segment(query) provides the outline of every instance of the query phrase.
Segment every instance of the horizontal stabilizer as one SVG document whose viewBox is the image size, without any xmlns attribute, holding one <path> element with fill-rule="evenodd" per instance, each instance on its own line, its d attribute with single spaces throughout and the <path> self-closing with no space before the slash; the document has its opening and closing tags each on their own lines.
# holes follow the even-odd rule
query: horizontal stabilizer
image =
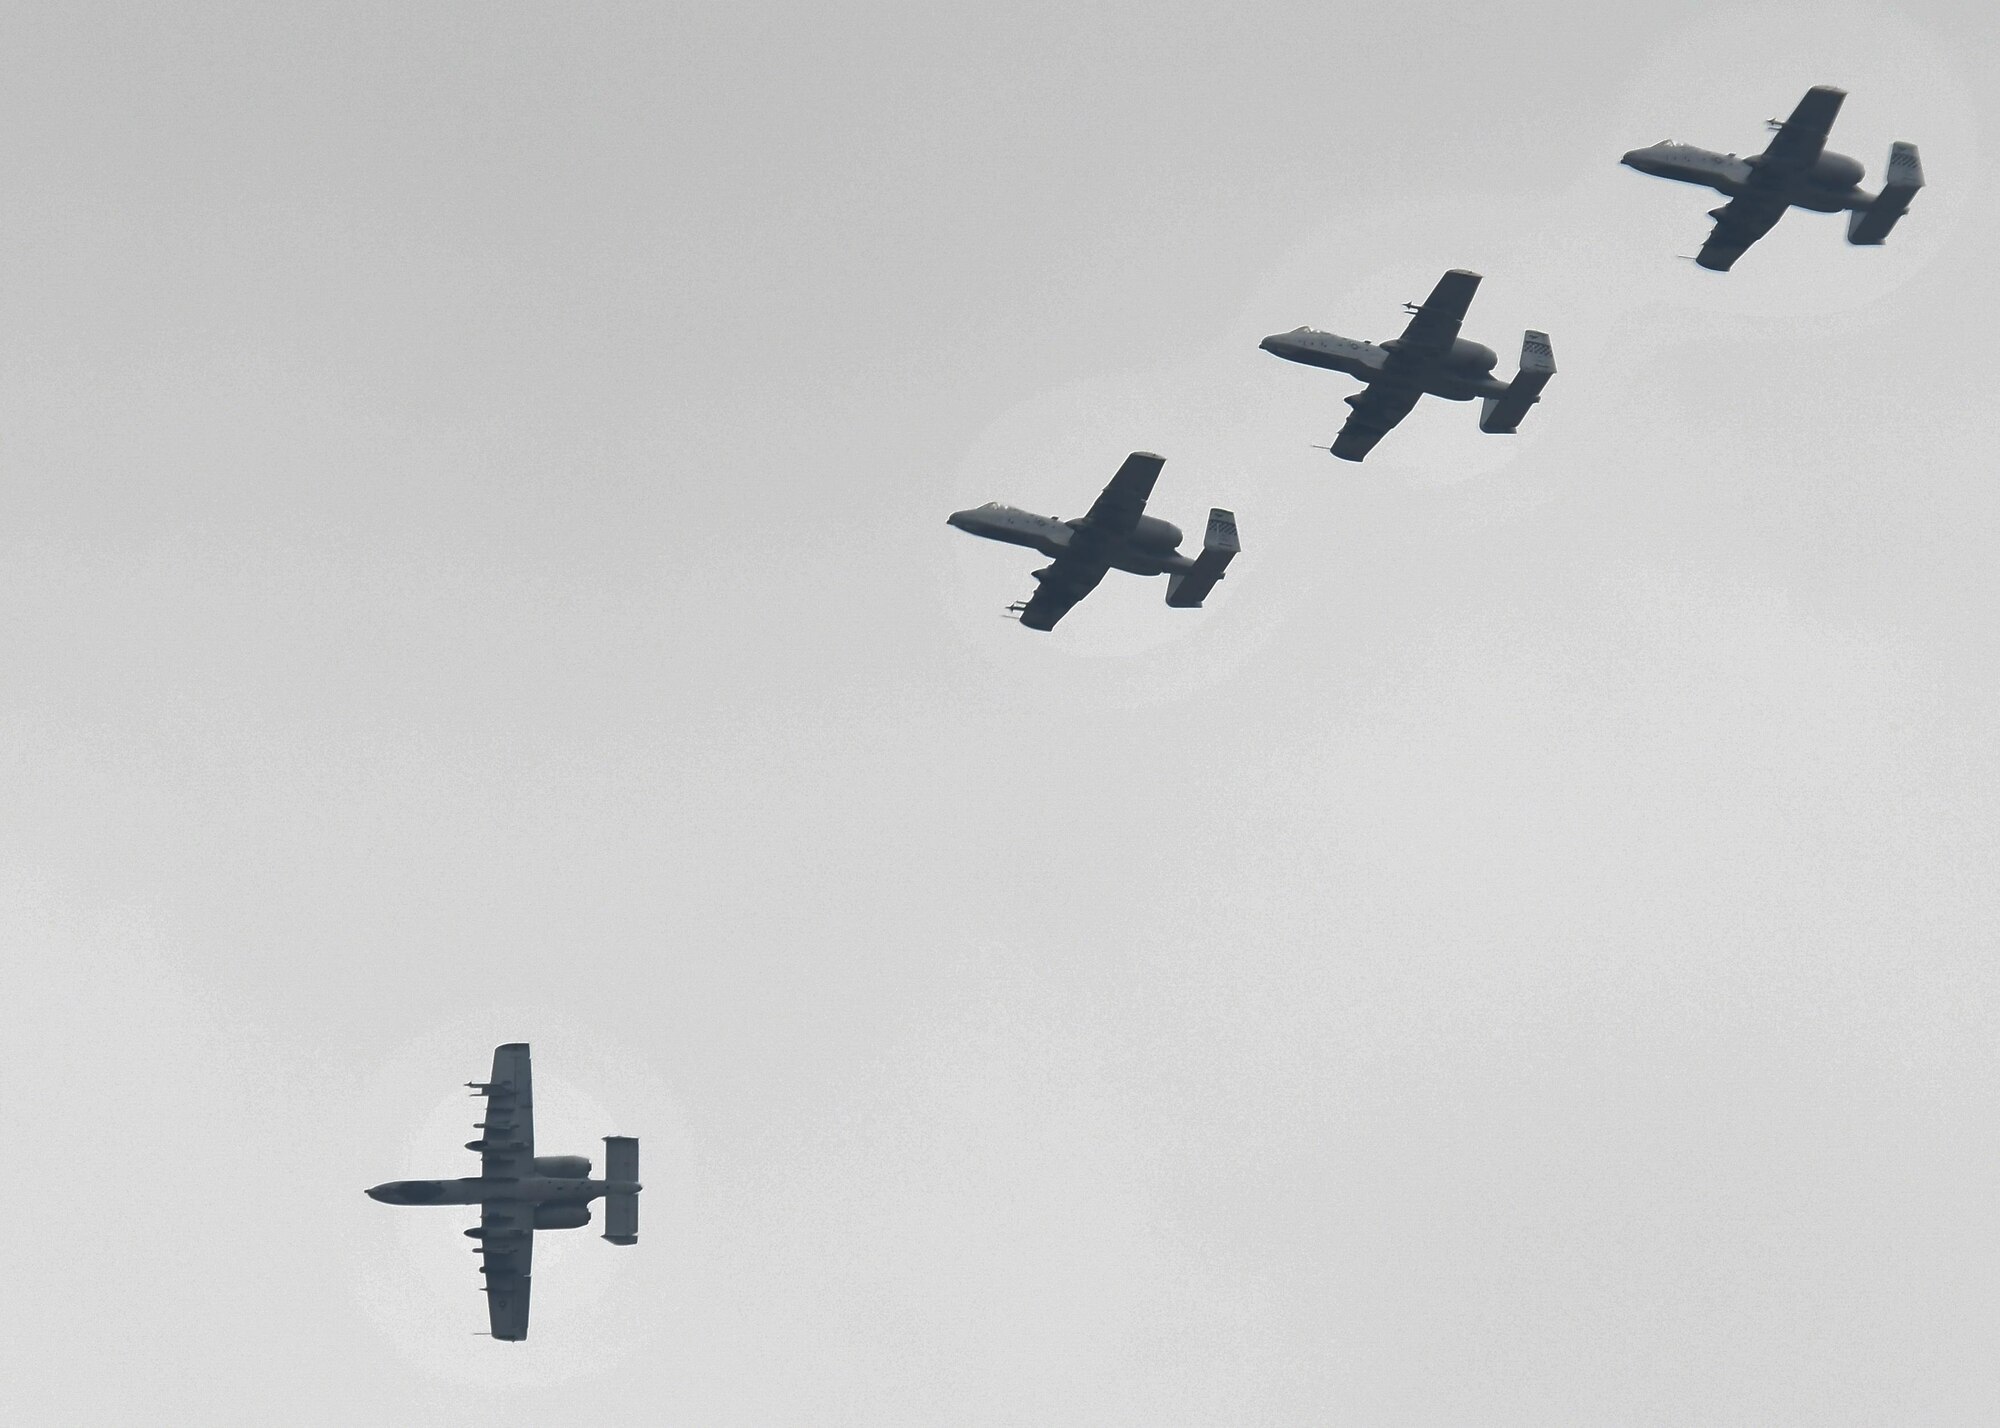
<svg viewBox="0 0 2000 1428">
<path fill-rule="evenodd" d="M 637 1243 L 638 1227 L 638 1142 L 635 1137 L 605 1137 L 605 1177 L 607 1184 L 631 1188 L 606 1191 L 604 1198 L 604 1229 L 602 1237 L 615 1244 L 628 1245 Z"/>
<path fill-rule="evenodd" d="M 1910 143 L 1893 143 L 1882 193 L 1866 208 L 1850 214 L 1848 237 L 1849 244 L 1869 246 L 1882 244 L 1895 224 L 1906 211 L 1916 192 L 1925 185 L 1917 148 Z"/>
<path fill-rule="evenodd" d="M 1198 608 L 1224 574 L 1229 563 L 1241 549 L 1233 512 L 1215 507 L 1210 513 L 1203 549 L 1189 570 L 1170 575 L 1166 603 L 1176 608 Z"/>
<path fill-rule="evenodd" d="M 1511 434 L 1515 431 L 1556 370 L 1548 334 L 1530 330 L 1525 332 L 1519 370 L 1503 395 L 1483 399 L 1480 430 L 1494 434 Z"/>
</svg>

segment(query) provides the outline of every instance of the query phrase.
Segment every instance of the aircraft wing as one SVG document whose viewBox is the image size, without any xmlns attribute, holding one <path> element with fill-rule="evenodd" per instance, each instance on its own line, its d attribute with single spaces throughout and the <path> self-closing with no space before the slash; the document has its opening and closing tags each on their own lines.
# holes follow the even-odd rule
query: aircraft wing
<svg viewBox="0 0 2000 1428">
<path fill-rule="evenodd" d="M 484 1204 L 478 1252 L 482 1257 L 491 1333 L 496 1339 L 523 1340 L 527 1335 L 529 1317 L 534 1213 L 531 1205 L 518 1201 L 498 1201 Z"/>
<path fill-rule="evenodd" d="M 1165 459 L 1144 451 L 1130 454 L 1082 519 L 1093 531 L 1113 536 L 1129 535 L 1144 511 Z"/>
<path fill-rule="evenodd" d="M 1063 555 L 1049 566 L 1034 573 L 1039 585 L 1035 595 L 1020 608 L 1019 617 L 1022 624 L 1033 629 L 1048 631 L 1077 603 L 1095 589 L 1109 569 L 1106 564 L 1076 555 Z"/>
<path fill-rule="evenodd" d="M 1808 91 L 1788 119 L 1783 122 L 1759 159 L 1759 166 L 1795 171 L 1808 168 L 1819 159 L 1845 96 L 1843 89 L 1817 85 Z"/>
<path fill-rule="evenodd" d="M 1709 214 L 1717 221 L 1710 236 L 1694 259 L 1698 265 L 1717 271 L 1728 271 L 1736 259 L 1774 226 L 1787 210 L 1786 203 L 1746 195 L 1737 197 Z"/>
<path fill-rule="evenodd" d="M 1433 357 L 1443 353 L 1456 338 L 1481 280 L 1481 274 L 1453 268 L 1443 275 L 1422 305 L 1416 309 L 1403 334 L 1394 343 L 1394 352 Z"/>
<path fill-rule="evenodd" d="M 534 1154 L 534 1136 L 530 1047 L 525 1043 L 510 1043 L 495 1048 L 491 1081 L 485 1085 L 486 1103 L 485 1118 L 480 1124 L 481 1138 L 467 1146 L 480 1151 L 482 1158 L 481 1177 L 493 1179 L 518 1179 L 531 1173 Z"/>
<path fill-rule="evenodd" d="M 1376 382 L 1346 400 L 1352 411 L 1330 448 L 1332 454 L 1339 458 L 1358 462 L 1413 409 L 1422 394 L 1419 388 L 1398 383 Z"/>
</svg>

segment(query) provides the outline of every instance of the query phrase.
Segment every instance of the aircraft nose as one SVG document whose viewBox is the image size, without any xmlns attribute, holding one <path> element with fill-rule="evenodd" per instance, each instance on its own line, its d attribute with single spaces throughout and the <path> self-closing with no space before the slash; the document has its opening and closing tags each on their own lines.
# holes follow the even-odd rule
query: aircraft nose
<svg viewBox="0 0 2000 1428">
<path fill-rule="evenodd" d="M 970 512 L 962 510 L 953 513 L 948 517 L 947 524 L 956 528 L 965 529 Z"/>
<path fill-rule="evenodd" d="M 364 1193 L 370 1198 L 382 1203 L 393 1203 L 392 1195 L 395 1188 L 395 1182 L 389 1182 L 366 1189 Z"/>
</svg>

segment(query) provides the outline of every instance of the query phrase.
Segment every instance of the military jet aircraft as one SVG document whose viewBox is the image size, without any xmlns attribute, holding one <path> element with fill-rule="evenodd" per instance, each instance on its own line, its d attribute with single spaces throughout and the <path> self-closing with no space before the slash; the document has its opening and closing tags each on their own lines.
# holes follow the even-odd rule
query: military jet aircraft
<svg viewBox="0 0 2000 1428">
<path fill-rule="evenodd" d="M 1525 333 L 1519 370 L 1511 382 L 1503 383 L 1490 374 L 1498 359 L 1493 349 L 1459 337 L 1459 330 L 1482 275 L 1455 268 L 1445 273 L 1423 304 L 1404 304 L 1412 317 L 1401 337 L 1377 344 L 1303 328 L 1263 339 L 1260 348 L 1284 359 L 1344 372 L 1368 384 L 1364 391 L 1344 399 L 1354 409 L 1329 449 L 1335 457 L 1358 462 L 1428 394 L 1456 401 L 1483 398 L 1480 430 L 1497 434 L 1513 434 L 1556 370 L 1547 334 L 1530 330 Z"/>
<path fill-rule="evenodd" d="M 605 1240 L 624 1246 L 637 1243 L 638 1141 L 630 1137 L 605 1136 L 606 1179 L 590 1180 L 591 1163 L 585 1156 L 535 1156 L 530 1049 L 527 1043 L 510 1043 L 495 1048 L 491 1082 L 466 1084 L 488 1100 L 480 1138 L 465 1144 L 482 1155 L 481 1175 L 453 1180 L 391 1181 L 365 1191 L 377 1201 L 402 1205 L 480 1204 L 481 1224 L 462 1232 L 476 1241 L 474 1252 L 483 1256 L 491 1333 L 497 1340 L 525 1340 L 528 1328 L 533 1232 L 580 1227 L 590 1222 L 589 1200 L 605 1199 Z"/>
<path fill-rule="evenodd" d="M 1183 534 L 1176 526 L 1143 512 L 1165 459 L 1152 453 L 1132 452 L 1084 516 L 1066 521 L 994 502 L 951 514 L 947 524 L 981 537 L 1026 546 L 1053 558 L 1053 564 L 1033 573 L 1039 585 L 1032 599 L 1008 607 L 1027 628 L 1048 631 L 1113 568 L 1141 575 L 1169 575 L 1166 604 L 1182 608 L 1199 608 L 1240 548 L 1233 513 L 1219 508 L 1211 509 L 1202 552 L 1192 559 L 1177 550 Z"/>
<path fill-rule="evenodd" d="M 1860 188 L 1864 164 L 1824 147 L 1846 92 L 1822 85 L 1810 89 L 1786 121 L 1768 121 L 1775 134 L 1763 153 L 1745 158 L 1669 141 L 1627 152 L 1620 162 L 1643 173 L 1714 188 L 1730 201 L 1708 213 L 1716 224 L 1694 262 L 1713 271 L 1726 271 L 1793 206 L 1826 213 L 1850 212 L 1847 241 L 1854 245 L 1880 246 L 1924 183 L 1917 147 L 1900 141 L 1891 146 L 1884 188 L 1877 195 Z"/>
</svg>

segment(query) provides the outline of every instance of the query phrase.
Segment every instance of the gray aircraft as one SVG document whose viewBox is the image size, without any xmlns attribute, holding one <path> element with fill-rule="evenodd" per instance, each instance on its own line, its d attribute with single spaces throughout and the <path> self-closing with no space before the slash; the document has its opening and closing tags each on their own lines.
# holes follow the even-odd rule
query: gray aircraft
<svg viewBox="0 0 2000 1428">
<path fill-rule="evenodd" d="M 1169 575 L 1166 604 L 1181 608 L 1199 608 L 1240 548 L 1233 513 L 1219 508 L 1211 509 L 1202 552 L 1193 559 L 1178 552 L 1183 533 L 1174 525 L 1143 513 L 1165 458 L 1137 451 L 1128 457 L 1084 517 L 1064 521 L 995 502 L 951 514 L 948 524 L 977 536 L 1032 548 L 1053 559 L 1053 564 L 1033 573 L 1039 585 L 1032 599 L 1008 607 L 1027 628 L 1048 631 L 1113 568 L 1140 575 Z"/>
<path fill-rule="evenodd" d="M 586 1156 L 535 1156 L 530 1049 L 526 1043 L 510 1043 L 495 1048 L 491 1082 L 466 1084 L 488 1100 L 480 1138 L 465 1145 L 482 1156 L 481 1175 L 453 1180 L 391 1181 L 365 1191 L 373 1200 L 400 1205 L 481 1205 L 481 1224 L 462 1232 L 476 1241 L 474 1252 L 482 1256 L 491 1332 L 496 1339 L 522 1341 L 527 1335 L 534 1231 L 582 1227 L 591 1220 L 589 1201 L 602 1197 L 605 1203 L 604 1239 L 623 1246 L 637 1243 L 638 1141 L 630 1137 L 605 1136 L 606 1179 L 593 1180 Z"/>
<path fill-rule="evenodd" d="M 1353 410 L 1328 450 L 1337 458 L 1358 462 L 1428 394 L 1456 401 L 1482 398 L 1480 430 L 1496 434 L 1513 434 L 1555 371 L 1548 335 L 1532 330 L 1525 332 L 1519 371 L 1510 383 L 1491 376 L 1498 355 L 1486 346 L 1459 337 L 1459 330 L 1481 279 L 1478 273 L 1456 269 L 1446 272 L 1424 303 L 1403 305 L 1412 316 L 1402 336 L 1377 344 L 1304 328 L 1265 338 L 1259 347 L 1284 359 L 1346 373 L 1368 383 L 1364 391 L 1344 399 Z"/>
<path fill-rule="evenodd" d="M 1820 85 L 1809 90 L 1788 119 L 1768 121 L 1775 134 L 1763 153 L 1745 158 L 1669 141 L 1627 152 L 1620 162 L 1643 173 L 1713 188 L 1730 200 L 1709 213 L 1716 225 L 1694 261 L 1705 268 L 1725 272 L 1793 206 L 1825 213 L 1849 212 L 1847 241 L 1853 245 L 1880 246 L 1925 182 L 1916 146 L 1901 142 L 1892 143 L 1883 190 L 1874 195 L 1858 186 L 1865 172 L 1862 162 L 1824 148 L 1846 92 Z"/>
</svg>

